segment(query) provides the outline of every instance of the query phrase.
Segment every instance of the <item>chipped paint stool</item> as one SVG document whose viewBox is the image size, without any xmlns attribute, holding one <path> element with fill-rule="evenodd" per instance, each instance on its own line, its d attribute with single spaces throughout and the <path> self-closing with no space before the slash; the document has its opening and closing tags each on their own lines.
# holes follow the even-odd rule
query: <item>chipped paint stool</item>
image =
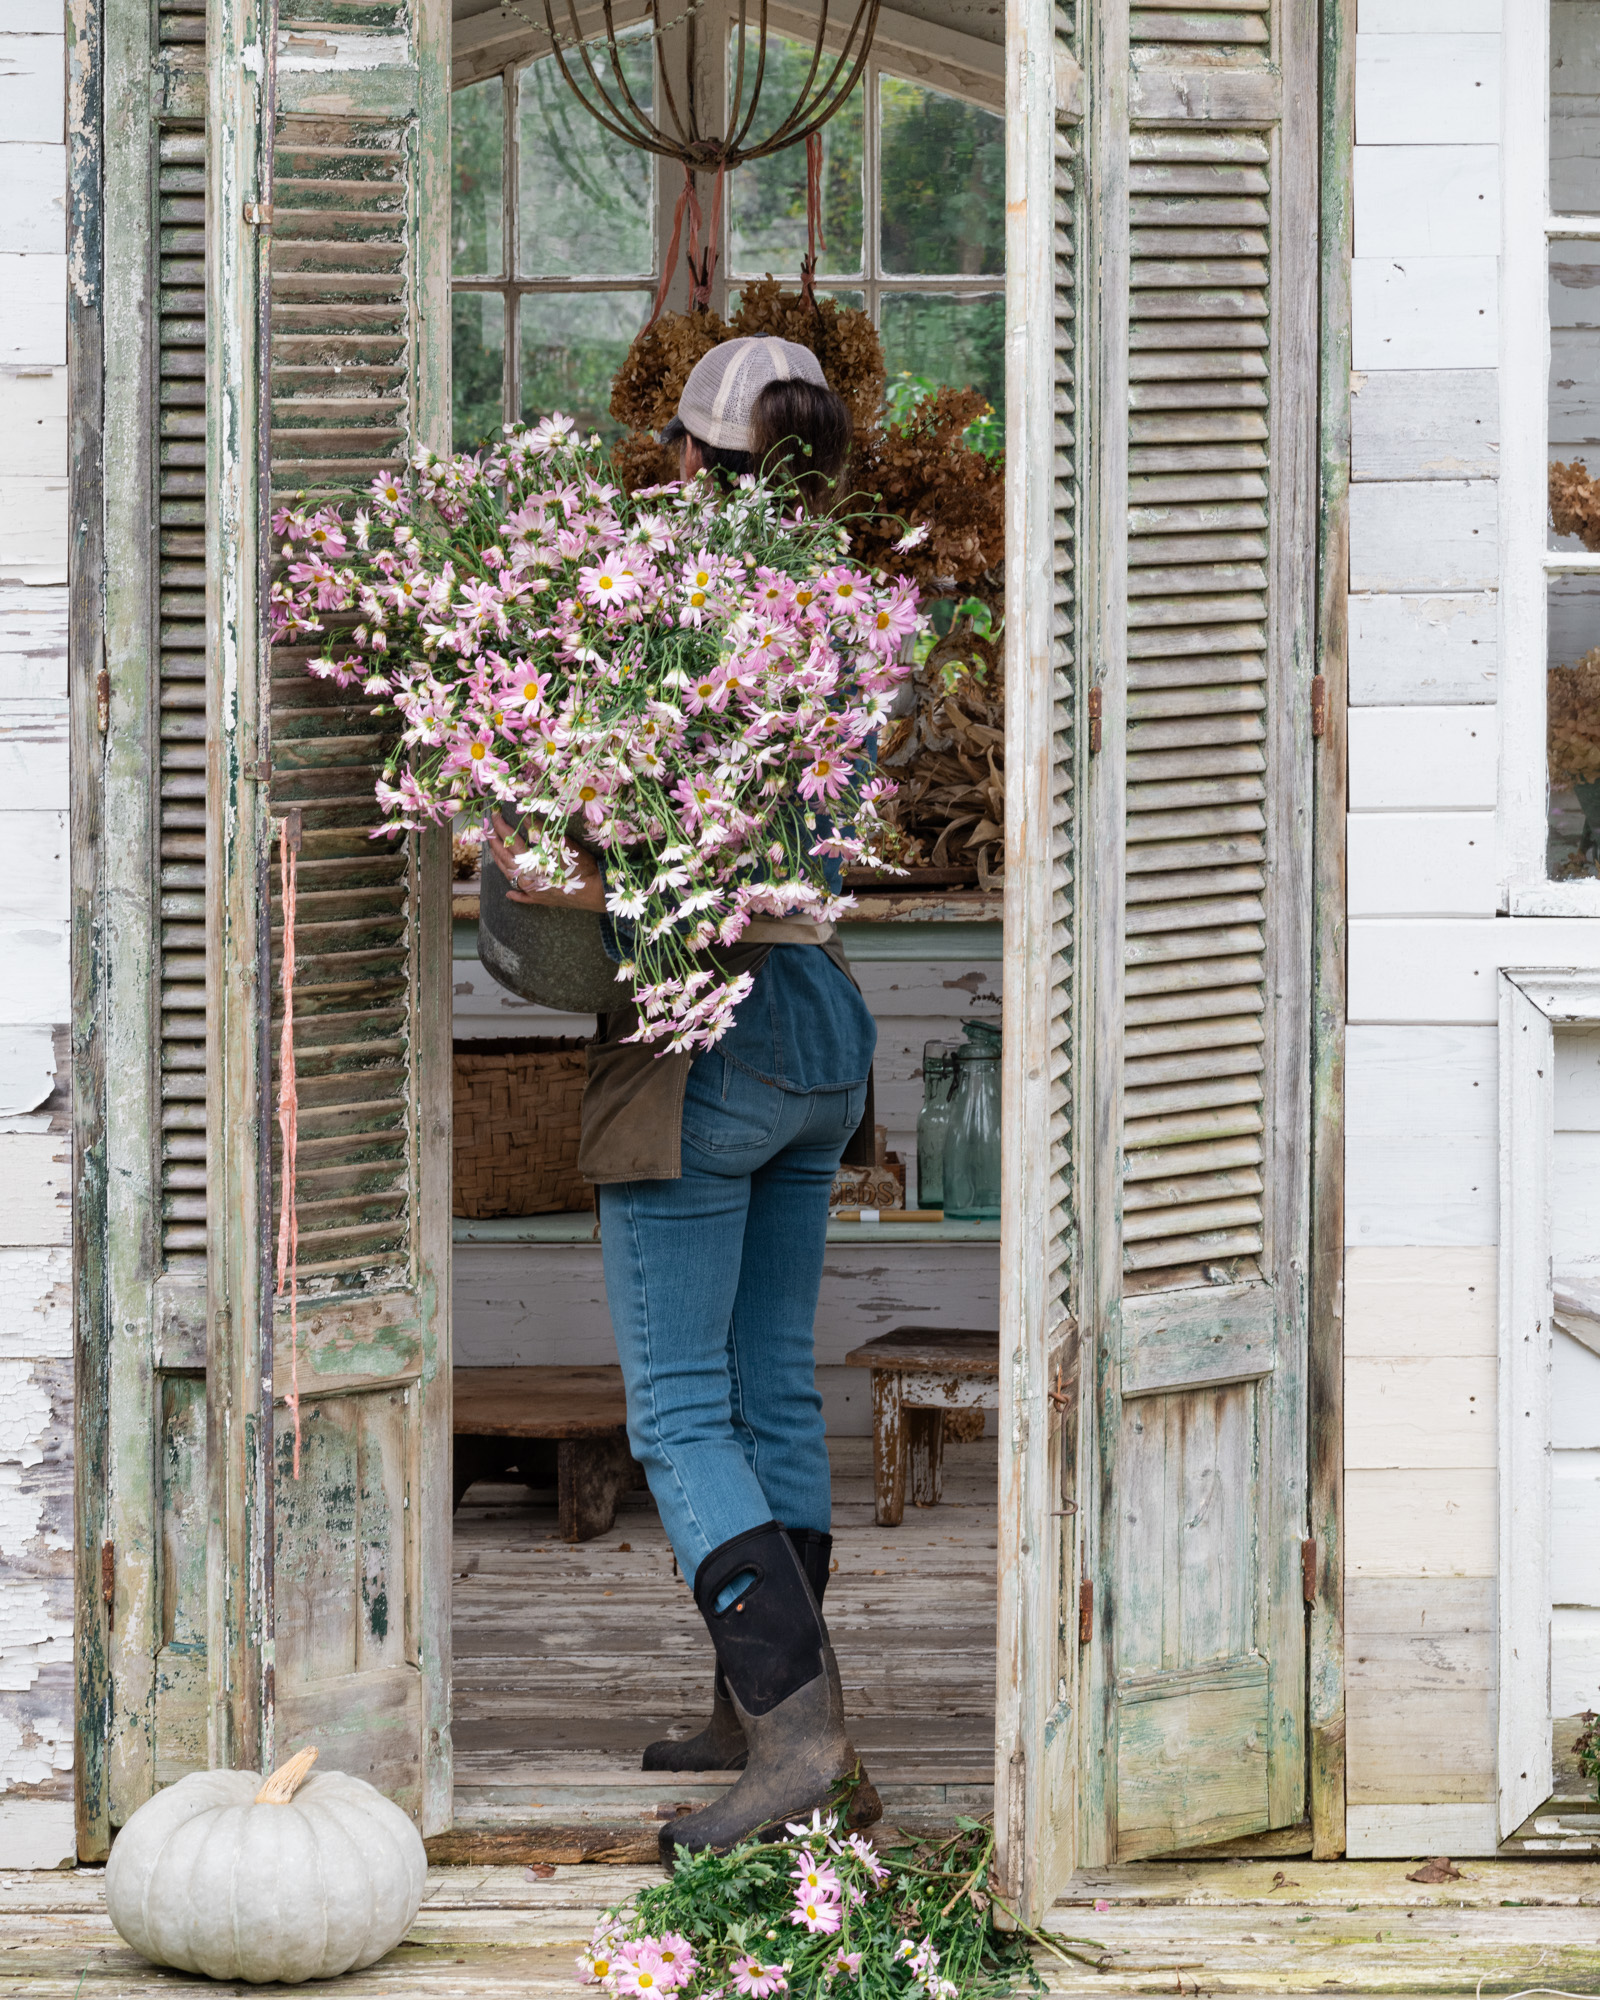
<svg viewBox="0 0 1600 2000">
<path fill-rule="evenodd" d="M 999 1408 L 999 1333 L 981 1330 L 902 1327 L 870 1341 L 846 1354 L 846 1364 L 872 1370 L 875 1519 L 879 1526 L 899 1525 L 903 1518 L 908 1457 L 910 1465 L 912 1501 L 919 1506 L 936 1505 L 941 1496 L 944 1416 L 947 1411 Z"/>
<path fill-rule="evenodd" d="M 529 1465 L 548 1459 L 553 1444 L 560 1534 L 567 1542 L 585 1542 L 611 1529 L 621 1494 L 643 1481 L 627 1442 L 625 1398 L 619 1366 L 459 1368 L 453 1369 L 454 1506 L 458 1508 L 468 1487 L 477 1479 L 502 1474 L 515 1465 L 530 1484 Z M 519 1452 L 515 1440 L 527 1441 Z"/>
</svg>

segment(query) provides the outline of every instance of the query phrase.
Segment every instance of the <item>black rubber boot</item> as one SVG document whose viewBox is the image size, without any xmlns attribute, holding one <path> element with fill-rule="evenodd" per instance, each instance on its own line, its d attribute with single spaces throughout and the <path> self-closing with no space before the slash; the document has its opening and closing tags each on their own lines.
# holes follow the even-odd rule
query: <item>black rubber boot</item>
<svg viewBox="0 0 1600 2000">
<path fill-rule="evenodd" d="M 641 1757 L 642 1770 L 697 1771 L 743 1769 L 748 1750 L 742 1727 L 730 1701 L 723 1672 L 719 1664 L 714 1677 L 712 1716 L 697 1734 L 683 1739 L 658 1739 L 648 1744 Z M 826 1590 L 831 1561 L 832 1536 L 813 1529 L 784 1530 L 796 1550 L 819 1608 Z"/>
<path fill-rule="evenodd" d="M 734 1538 L 709 1554 L 695 1576 L 695 1598 L 711 1634 L 733 1712 L 743 1728 L 750 1753 L 742 1775 L 719 1800 L 694 1814 L 666 1823 L 659 1836 L 660 1856 L 670 1870 L 678 1848 L 727 1850 L 740 1841 L 810 1815 L 814 1808 L 839 1812 L 842 1825 L 858 1829 L 881 1816 L 881 1804 L 847 1735 L 837 1667 L 816 1600 L 793 1544 L 776 1521 Z M 720 1613 L 712 1609 L 721 1591 L 744 1573 L 753 1579 L 733 1604 Z"/>
</svg>

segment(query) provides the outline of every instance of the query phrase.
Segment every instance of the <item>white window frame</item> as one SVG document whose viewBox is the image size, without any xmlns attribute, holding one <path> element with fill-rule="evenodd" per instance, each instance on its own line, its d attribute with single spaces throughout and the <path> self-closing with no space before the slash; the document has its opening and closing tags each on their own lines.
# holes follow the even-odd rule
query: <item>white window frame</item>
<svg viewBox="0 0 1600 2000">
<path fill-rule="evenodd" d="M 667 250 L 681 173 L 671 162 L 656 162 L 653 189 L 653 266 L 652 273 L 622 277 L 528 278 L 516 272 L 517 100 L 520 73 L 550 50 L 547 34 L 532 26 L 512 37 L 479 44 L 492 17 L 479 17 L 457 32 L 454 90 L 501 77 L 503 94 L 502 270 L 498 276 L 451 276 L 451 293 L 497 293 L 507 301 L 501 408 L 514 416 L 520 413 L 521 375 L 520 317 L 513 307 L 521 295 L 634 292 L 652 298 Z M 990 276 L 886 276 L 878 270 L 876 178 L 876 109 L 878 77 L 885 72 L 1005 114 L 1005 50 L 955 30 L 931 24 L 888 8 L 880 8 L 874 46 L 862 73 L 868 80 L 864 158 L 865 277 L 818 285 L 824 297 L 832 290 L 861 292 L 876 324 L 879 299 L 897 291 L 971 297 L 1002 295 L 1004 272 Z M 698 14 L 703 26 L 701 54 L 716 111 L 713 126 L 726 118 L 726 71 L 717 58 L 737 17 L 727 0 L 714 0 Z M 726 314 L 728 294 L 762 273 L 730 273 L 729 218 L 725 209 L 712 295 L 713 310 Z M 780 4 L 768 9 L 771 29 L 810 40 L 815 33 L 816 12 L 803 6 Z M 662 36 L 675 70 L 681 71 L 686 31 L 679 25 Z M 644 7 L 636 0 L 613 9 L 619 31 L 648 18 Z M 688 300 L 682 269 L 674 273 L 667 309 L 680 311 Z M 579 21 L 585 32 L 602 33 L 600 9 L 580 6 Z M 840 48 L 848 22 L 834 16 L 825 38 L 827 47 Z M 701 176 L 702 210 L 709 210 L 710 183 Z"/>
<path fill-rule="evenodd" d="M 1499 980 L 1500 1212 L 1498 1378 L 1498 1827 L 1503 1840 L 1549 1797 L 1553 1788 L 1550 1665 L 1552 1610 L 1550 1571 L 1551 1502 L 1552 1222 L 1555 1032 L 1558 1027 L 1600 1024 L 1600 968 L 1502 968 Z"/>
<path fill-rule="evenodd" d="M 1600 242 L 1600 216 L 1556 216 L 1549 213 L 1549 0 L 1507 0 L 1503 50 L 1501 322 L 1499 356 L 1501 413 L 1499 646 L 1500 781 L 1498 838 L 1503 909 L 1513 916 L 1600 916 L 1600 880 L 1551 882 L 1546 871 L 1547 827 L 1546 682 L 1549 584 L 1552 577 L 1600 573 L 1600 554 L 1554 552 L 1548 548 L 1549 245 L 1559 240 Z"/>
</svg>

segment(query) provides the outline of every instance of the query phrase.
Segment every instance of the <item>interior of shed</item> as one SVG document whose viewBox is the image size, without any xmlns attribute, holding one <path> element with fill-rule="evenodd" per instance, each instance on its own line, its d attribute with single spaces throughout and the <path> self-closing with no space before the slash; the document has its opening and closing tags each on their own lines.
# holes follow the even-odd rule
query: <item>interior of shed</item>
<svg viewBox="0 0 1600 2000">
<path fill-rule="evenodd" d="M 456 1827 L 636 1825 L 708 1797 L 727 1777 L 641 1772 L 645 1742 L 698 1729 L 708 1706 L 713 1656 L 647 1491 L 624 1480 L 608 1527 L 609 1492 L 575 1541 L 552 1442 L 463 1446 L 463 1409 L 552 1387 L 551 1369 L 611 1370 L 616 1362 L 592 1211 L 463 1216 L 454 1221 L 454 1349 L 458 1410 L 453 1574 Z M 872 1378 L 846 1355 L 898 1327 L 994 1329 L 998 1323 L 998 1222 L 839 1220 L 832 1222 L 815 1341 L 833 1465 L 835 1557 L 826 1606 L 856 1740 L 893 1820 L 934 1823 L 992 1801 L 997 1516 L 995 1418 L 975 1409 L 947 1422 L 940 1497 L 916 1465 L 899 1526 L 875 1520 Z M 610 437 L 609 382 L 650 308 L 670 235 L 678 174 L 604 135 L 555 76 L 539 13 L 457 0 L 454 33 L 454 366 L 456 446 L 467 447 L 503 420 L 561 408 Z M 873 57 L 845 108 L 824 132 L 818 295 L 869 311 L 881 333 L 892 396 L 915 396 L 921 384 L 975 387 L 1002 411 L 1003 10 L 985 0 L 915 0 L 911 8 L 878 11 Z M 905 1205 L 917 1202 L 916 1132 L 926 1043 L 960 1041 L 964 1020 L 1000 1021 L 1001 901 L 990 848 L 983 867 L 951 865 L 917 885 L 862 884 L 845 945 L 880 1030 L 873 1080 L 886 1157 L 906 1164 Z M 804 148 L 781 152 L 731 175 L 712 306 L 727 314 L 745 281 L 769 274 L 793 284 L 806 243 Z M 458 1058 L 512 1038 L 586 1038 L 594 1019 L 537 1008 L 497 983 L 476 958 L 477 883 L 464 853 L 456 886 L 453 1031 Z M 701 8 L 695 48 L 681 18 L 658 36 L 659 65 L 696 76 L 705 103 L 721 90 L 711 53 L 728 43 L 737 14 Z M 775 75 L 810 52 L 815 16 L 789 6 L 771 11 Z M 652 87 L 648 36 L 639 37 L 633 85 Z M 957 840 L 940 859 L 971 861 Z"/>
</svg>

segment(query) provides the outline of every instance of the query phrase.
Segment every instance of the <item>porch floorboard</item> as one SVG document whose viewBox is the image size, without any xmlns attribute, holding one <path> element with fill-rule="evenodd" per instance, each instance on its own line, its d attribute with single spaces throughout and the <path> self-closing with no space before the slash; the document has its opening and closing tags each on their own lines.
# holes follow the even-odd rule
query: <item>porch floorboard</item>
<svg viewBox="0 0 1600 2000">
<path fill-rule="evenodd" d="M 1093 1940 L 1085 1952 L 1101 1967 L 1064 1966 L 1041 1951 L 1039 1961 L 1053 1993 L 1407 1994 L 1496 1994 L 1538 1986 L 1600 1994 L 1600 1872 L 1592 1864 L 1551 1861 L 1464 1861 L 1461 1881 L 1425 1886 L 1406 1881 L 1410 1862 L 1316 1863 L 1298 1860 L 1289 1865 L 1256 1862 L 1150 1863 L 1082 1874 L 1047 1919 L 1051 1932 Z M 576 1994 L 573 1957 L 601 1911 L 657 1876 L 654 1870 L 589 1865 L 557 1868 L 549 1878 L 533 1878 L 521 1867 L 460 1867 L 431 1870 L 424 1907 L 405 1945 L 364 1972 L 296 1989 L 302 1994 L 367 1993 L 391 2000 L 514 2000 L 517 1995 Z M 102 1871 L 0 1875 L 0 1987 L 31 2000 L 147 2000 L 156 1993 L 191 2000 L 232 1989 L 147 1967 L 114 1935 L 104 1914 Z"/>
</svg>

